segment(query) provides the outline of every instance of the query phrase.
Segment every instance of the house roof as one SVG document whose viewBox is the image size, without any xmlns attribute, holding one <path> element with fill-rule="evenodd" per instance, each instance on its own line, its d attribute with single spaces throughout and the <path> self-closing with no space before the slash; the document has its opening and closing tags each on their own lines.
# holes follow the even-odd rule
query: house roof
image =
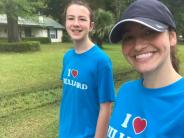
<svg viewBox="0 0 184 138">
<path fill-rule="evenodd" d="M 64 29 L 64 25 L 63 27 L 61 24 L 49 17 L 42 16 L 38 16 L 38 19 L 37 20 L 22 18 L 23 17 L 18 17 L 18 24 L 24 26 L 33 26 L 42 27 L 51 28 Z M 4 14 L 0 14 L 0 24 L 7 24 L 7 16 Z"/>
<path fill-rule="evenodd" d="M 64 28 L 64 26 L 63 26 L 51 18 L 47 17 L 45 17 L 43 18 L 45 26 L 49 27 L 60 28 Z"/>
</svg>

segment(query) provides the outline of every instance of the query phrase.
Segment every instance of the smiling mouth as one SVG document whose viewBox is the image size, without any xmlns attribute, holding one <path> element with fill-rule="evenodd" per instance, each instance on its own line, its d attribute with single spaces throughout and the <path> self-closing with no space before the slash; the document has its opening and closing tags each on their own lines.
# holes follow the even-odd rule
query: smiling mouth
<svg viewBox="0 0 184 138">
<path fill-rule="evenodd" d="M 78 33 L 82 32 L 82 30 L 72 30 L 73 33 Z"/>
<path fill-rule="evenodd" d="M 148 52 L 150 53 L 146 53 L 134 56 L 137 58 L 135 59 L 143 59 L 151 57 L 153 54 L 152 52 Z"/>
<path fill-rule="evenodd" d="M 144 53 L 135 55 L 134 58 L 139 61 L 144 61 L 149 59 L 153 56 L 156 51 L 152 51 L 150 52 Z"/>
</svg>

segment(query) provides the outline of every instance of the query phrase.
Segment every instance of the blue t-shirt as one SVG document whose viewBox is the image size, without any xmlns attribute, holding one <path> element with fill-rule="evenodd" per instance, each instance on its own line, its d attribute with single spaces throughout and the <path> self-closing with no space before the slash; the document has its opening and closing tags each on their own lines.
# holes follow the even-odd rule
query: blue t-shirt
<svg viewBox="0 0 184 138">
<path fill-rule="evenodd" d="M 165 87 L 159 88 L 147 88 L 143 87 L 143 80 L 137 80 L 128 82 L 123 85 L 122 86 L 119 91 L 118 96 L 116 100 L 114 110 L 112 116 L 110 120 L 108 131 L 108 138 L 184 138 L 184 77 L 174 83 Z"/>
<path fill-rule="evenodd" d="M 70 50 L 64 55 L 63 64 L 63 69 L 61 78 L 63 82 L 62 104 L 60 110 L 60 119 L 59 138 L 93 138 L 95 134 L 96 126 L 100 107 L 100 103 L 110 102 L 114 101 L 114 87 L 112 71 L 112 65 L 110 60 L 102 50 L 95 45 L 89 50 L 81 54 L 75 53 L 74 49 Z"/>
</svg>

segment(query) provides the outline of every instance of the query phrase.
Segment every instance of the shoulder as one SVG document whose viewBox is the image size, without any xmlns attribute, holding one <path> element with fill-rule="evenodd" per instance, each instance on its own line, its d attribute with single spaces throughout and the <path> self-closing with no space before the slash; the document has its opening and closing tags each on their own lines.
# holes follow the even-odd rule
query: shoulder
<svg viewBox="0 0 184 138">
<path fill-rule="evenodd" d="M 64 55 L 64 59 L 71 56 L 73 54 L 74 50 L 75 49 L 69 49 Z"/>
<path fill-rule="evenodd" d="M 74 49 L 69 49 L 64 55 L 62 61 L 64 66 L 71 58 L 71 57 L 73 54 Z"/>
<path fill-rule="evenodd" d="M 74 49 L 70 49 L 63 55 L 69 55 L 73 53 L 74 51 Z"/>
<path fill-rule="evenodd" d="M 183 95 L 184 93 L 184 78 L 182 77 L 181 79 L 172 84 L 167 87 L 165 87 L 172 91 L 176 94 L 176 93 L 180 94 L 179 93 Z"/>
<path fill-rule="evenodd" d="M 98 55 L 99 54 L 101 55 L 99 57 L 107 58 L 108 59 L 109 58 L 107 54 L 105 53 L 103 49 L 101 49 L 97 44 L 96 47 L 97 51 L 96 49 Z"/>
<path fill-rule="evenodd" d="M 99 63 L 103 65 L 106 64 L 110 63 L 111 65 L 111 60 L 107 54 L 101 49 L 100 49 L 98 45 L 95 44 L 95 50 L 93 54 L 93 56 L 98 62 Z"/>
<path fill-rule="evenodd" d="M 117 94 L 116 101 L 116 102 L 120 102 L 121 104 L 123 98 L 124 99 L 128 99 L 133 96 L 134 98 L 135 94 L 135 93 L 134 89 L 135 91 L 139 86 L 140 88 L 139 84 L 140 86 L 140 80 L 130 80 L 132 81 L 128 81 L 122 84 L 119 89 Z"/>
<path fill-rule="evenodd" d="M 139 80 L 131 80 L 126 82 L 122 84 L 119 90 L 120 91 L 124 91 L 124 89 L 132 89 L 134 87 L 139 87 L 141 82 L 141 79 L 137 79 Z"/>
</svg>

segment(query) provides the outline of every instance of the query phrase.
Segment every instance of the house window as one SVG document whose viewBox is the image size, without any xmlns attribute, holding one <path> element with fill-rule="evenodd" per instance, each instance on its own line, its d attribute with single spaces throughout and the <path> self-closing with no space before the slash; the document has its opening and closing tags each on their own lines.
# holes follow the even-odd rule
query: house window
<svg viewBox="0 0 184 138">
<path fill-rule="evenodd" d="M 7 33 L 7 29 L 5 27 L 4 32 L 5 33 Z"/>
<path fill-rule="evenodd" d="M 51 39 L 56 39 L 57 37 L 57 30 L 55 29 L 51 29 L 49 30 L 50 36 Z"/>
<path fill-rule="evenodd" d="M 25 28 L 24 32 L 25 30 L 25 37 L 31 37 L 31 28 Z"/>
</svg>

